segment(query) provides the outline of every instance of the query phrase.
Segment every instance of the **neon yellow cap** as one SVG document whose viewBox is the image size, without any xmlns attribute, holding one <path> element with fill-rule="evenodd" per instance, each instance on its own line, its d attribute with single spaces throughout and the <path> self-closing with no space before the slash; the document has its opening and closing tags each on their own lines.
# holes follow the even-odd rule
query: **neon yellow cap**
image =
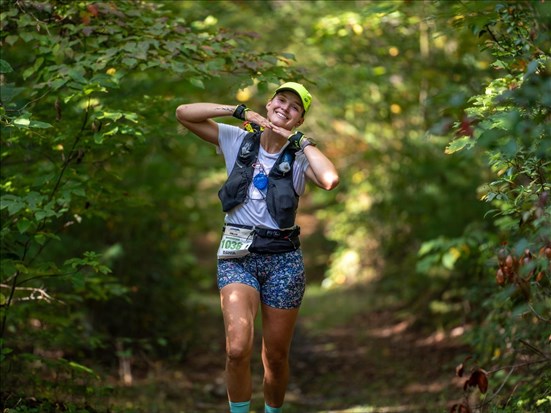
<svg viewBox="0 0 551 413">
<path fill-rule="evenodd" d="M 312 96 L 305 87 L 301 84 L 294 82 L 287 82 L 279 86 L 274 95 L 280 92 L 287 91 L 291 91 L 295 93 L 300 97 L 305 113 L 308 111 L 312 102 Z"/>
</svg>

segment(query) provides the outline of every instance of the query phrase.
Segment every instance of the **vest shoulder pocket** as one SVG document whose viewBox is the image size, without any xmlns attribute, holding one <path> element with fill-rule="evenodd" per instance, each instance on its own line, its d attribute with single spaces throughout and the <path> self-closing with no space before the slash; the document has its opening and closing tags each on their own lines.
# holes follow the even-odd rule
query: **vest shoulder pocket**
<svg viewBox="0 0 551 413">
<path fill-rule="evenodd" d="M 291 186 L 283 184 L 282 186 L 276 185 L 272 185 L 268 193 L 267 201 L 267 205 L 269 213 L 276 221 L 281 228 L 285 228 L 292 227 L 295 222 L 295 217 L 299 198 L 291 184 Z"/>
<path fill-rule="evenodd" d="M 219 198 L 222 203 L 223 212 L 228 212 L 236 206 L 244 202 L 247 196 L 247 193 L 250 181 L 245 170 L 243 170 L 241 174 L 232 174 L 226 183 L 221 188 L 218 193 Z"/>
</svg>

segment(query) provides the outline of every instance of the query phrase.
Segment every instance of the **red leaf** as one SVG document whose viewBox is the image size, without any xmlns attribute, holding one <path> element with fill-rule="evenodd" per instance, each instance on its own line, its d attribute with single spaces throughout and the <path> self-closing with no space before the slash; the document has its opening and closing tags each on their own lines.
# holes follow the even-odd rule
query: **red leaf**
<svg viewBox="0 0 551 413">
<path fill-rule="evenodd" d="M 474 370 L 466 381 L 464 385 L 463 389 L 467 391 L 468 387 L 472 387 L 477 386 L 478 380 L 478 372 Z"/>
<path fill-rule="evenodd" d="M 95 17 L 97 17 L 99 13 L 97 5 L 93 4 L 91 4 L 87 6 L 87 10 Z"/>
<path fill-rule="evenodd" d="M 474 132 L 472 120 L 469 119 L 465 117 L 461 120 L 459 128 L 458 132 L 456 133 L 460 136 L 467 136 L 472 137 Z"/>
<path fill-rule="evenodd" d="M 478 371 L 479 373 L 477 379 L 477 383 L 478 387 L 481 392 L 481 393 L 485 394 L 488 388 L 488 381 L 487 374 L 484 370 L 480 369 Z"/>
<path fill-rule="evenodd" d="M 468 380 L 466 380 L 463 387 L 465 392 L 469 387 L 478 387 L 482 394 L 486 393 L 488 386 L 488 381 L 487 374 L 483 369 L 478 368 L 472 372 Z"/>
</svg>

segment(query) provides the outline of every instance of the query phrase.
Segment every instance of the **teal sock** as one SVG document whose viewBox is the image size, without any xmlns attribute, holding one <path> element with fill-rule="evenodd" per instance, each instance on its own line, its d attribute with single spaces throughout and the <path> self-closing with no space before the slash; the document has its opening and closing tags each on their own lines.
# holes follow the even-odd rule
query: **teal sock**
<svg viewBox="0 0 551 413">
<path fill-rule="evenodd" d="M 251 401 L 241 402 L 233 402 L 229 401 L 230 411 L 230 413 L 249 413 Z"/>
<path fill-rule="evenodd" d="M 272 407 L 265 403 L 265 413 L 282 413 L 283 411 L 283 407 Z"/>
</svg>

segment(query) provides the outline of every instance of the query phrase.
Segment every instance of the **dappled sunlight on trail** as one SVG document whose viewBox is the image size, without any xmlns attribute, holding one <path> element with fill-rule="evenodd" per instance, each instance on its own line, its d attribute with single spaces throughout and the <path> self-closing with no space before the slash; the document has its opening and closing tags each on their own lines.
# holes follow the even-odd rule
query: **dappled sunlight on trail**
<svg viewBox="0 0 551 413">
<path fill-rule="evenodd" d="M 368 289 L 340 289 L 323 292 L 315 289 L 305 300 L 303 313 L 299 319 L 291 352 L 291 376 L 285 406 L 285 413 L 436 413 L 449 411 L 449 407 L 461 394 L 462 382 L 454 376 L 455 365 L 465 357 L 466 349 L 459 343 L 459 336 L 465 331 L 458 329 L 445 332 L 419 330 L 406 311 L 396 303 L 381 305 L 381 299 L 365 300 L 376 296 L 375 291 Z M 213 297 L 210 310 L 203 314 L 200 342 L 189 353 L 184 363 L 150 373 L 148 379 L 136 381 L 134 391 L 142 386 L 139 398 L 163 397 L 164 413 L 226 413 L 227 403 L 224 381 L 224 348 L 223 323 L 218 313 L 217 300 Z M 262 413 L 262 366 L 259 356 L 252 360 L 253 382 L 253 397 L 251 413 Z M 256 331 L 254 348 L 260 348 L 260 334 Z"/>
<path fill-rule="evenodd" d="M 302 396 L 295 399 L 298 404 L 305 400 L 315 401 L 315 406 L 305 406 L 306 410 L 296 407 L 291 412 L 356 412 L 360 413 L 404 412 L 431 413 L 445 410 L 448 400 L 455 398 L 460 384 L 454 382 L 453 365 L 464 349 L 448 336 L 437 341 L 413 329 L 410 321 L 397 321 L 393 311 L 389 310 L 358 315 L 345 325 L 315 336 L 304 336 L 304 332 L 299 330 L 294 347 L 295 377 Z"/>
</svg>

